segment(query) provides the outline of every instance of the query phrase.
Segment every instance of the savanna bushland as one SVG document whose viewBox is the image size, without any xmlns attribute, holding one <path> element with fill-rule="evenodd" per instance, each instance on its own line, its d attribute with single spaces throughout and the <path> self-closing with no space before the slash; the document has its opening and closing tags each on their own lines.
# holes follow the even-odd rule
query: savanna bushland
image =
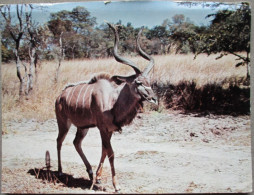
<svg viewBox="0 0 254 195">
<path fill-rule="evenodd" d="M 249 72 L 250 60 L 249 56 L 250 48 L 250 9 L 247 3 L 242 3 L 234 10 L 220 10 L 215 14 L 206 16 L 212 18 L 210 26 L 196 26 L 182 15 L 176 15 L 171 19 L 165 19 L 162 24 L 149 29 L 145 27 L 144 35 L 141 39 L 143 49 L 148 53 L 156 58 L 156 65 L 151 77 L 154 88 L 158 94 L 164 107 L 189 111 L 209 111 L 229 114 L 234 113 L 249 114 L 249 92 L 250 76 Z M 90 78 L 92 74 L 102 71 L 112 74 L 130 74 L 128 68 L 116 63 L 112 60 L 113 36 L 106 24 L 96 25 L 96 19 L 83 7 L 77 7 L 70 11 L 63 10 L 52 14 L 46 24 L 34 23 L 32 12 L 41 9 L 38 5 L 20 5 L 12 6 L 16 13 L 16 18 L 11 13 L 11 5 L 1 5 L 3 34 L 2 32 L 2 79 L 3 117 L 12 110 L 16 113 L 20 111 L 24 114 L 32 110 L 40 112 L 49 108 L 55 97 L 51 94 L 57 94 L 66 83 Z M 143 61 L 139 62 L 135 47 L 135 38 L 140 28 L 134 28 L 129 22 L 125 27 L 119 19 L 120 31 L 120 53 L 135 59 L 142 67 L 147 62 Z M 53 116 L 53 112 L 37 116 L 42 120 Z"/>
</svg>

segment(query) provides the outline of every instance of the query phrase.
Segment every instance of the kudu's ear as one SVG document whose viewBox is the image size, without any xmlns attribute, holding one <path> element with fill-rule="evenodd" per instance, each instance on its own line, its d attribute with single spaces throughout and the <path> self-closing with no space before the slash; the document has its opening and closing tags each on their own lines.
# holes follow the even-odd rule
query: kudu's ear
<svg viewBox="0 0 254 195">
<path fill-rule="evenodd" d="M 132 83 L 137 77 L 136 73 L 135 75 L 127 76 L 123 76 L 115 75 L 111 77 L 112 82 L 113 81 L 118 85 L 122 84 L 123 82 L 128 83 Z"/>
</svg>

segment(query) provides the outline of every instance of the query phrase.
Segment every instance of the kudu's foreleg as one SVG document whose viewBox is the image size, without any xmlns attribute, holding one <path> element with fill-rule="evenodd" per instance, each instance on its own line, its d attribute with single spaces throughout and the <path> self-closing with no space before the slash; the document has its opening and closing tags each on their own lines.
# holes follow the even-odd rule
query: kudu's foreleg
<svg viewBox="0 0 254 195">
<path fill-rule="evenodd" d="M 112 182 L 116 192 L 120 190 L 120 186 L 118 185 L 115 172 L 114 163 L 114 153 L 111 144 L 110 139 L 111 141 L 112 132 L 100 131 L 102 140 L 102 144 L 104 149 L 104 155 L 107 154 L 110 163 L 112 175 Z M 105 157 L 104 156 L 100 159 L 104 161 Z M 100 164 L 97 170 L 99 170 L 101 163 Z M 101 154 L 103 155 L 103 153 Z"/>
<path fill-rule="evenodd" d="M 98 168 L 96 172 L 96 183 L 100 184 L 101 182 L 101 178 L 102 172 L 104 161 L 107 155 L 107 150 L 104 145 L 102 141 L 102 152 L 101 157 Z M 103 135 L 105 133 L 101 132 L 100 131 L 101 137 L 103 139 L 102 137 L 105 137 L 107 139 L 111 139 L 112 133 Z"/>
<path fill-rule="evenodd" d="M 90 181 L 93 181 L 93 173 L 92 168 L 86 157 L 83 152 L 81 145 L 82 141 L 87 134 L 87 133 L 89 129 L 84 129 L 78 128 L 77 131 L 76 136 L 73 142 L 74 146 L 75 146 L 76 150 L 80 156 L 86 167 L 86 169 L 89 175 Z"/>
<path fill-rule="evenodd" d="M 101 183 L 101 178 L 102 172 L 104 161 L 107 155 L 107 151 L 106 148 L 104 148 L 103 144 L 102 146 L 102 153 L 98 168 L 97 167 L 96 176 L 96 183 L 99 184 Z"/>
<path fill-rule="evenodd" d="M 111 168 L 112 175 L 112 179 L 113 185 L 115 189 L 116 192 L 120 191 L 120 186 L 118 184 L 116 177 L 114 165 L 114 154 L 111 144 L 110 145 L 107 150 L 107 153 L 109 160 Z"/>
</svg>

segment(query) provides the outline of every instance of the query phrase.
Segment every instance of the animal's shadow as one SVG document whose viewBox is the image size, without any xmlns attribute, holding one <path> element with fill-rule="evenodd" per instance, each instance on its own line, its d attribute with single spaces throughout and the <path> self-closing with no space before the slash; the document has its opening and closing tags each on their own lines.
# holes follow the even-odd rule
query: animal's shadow
<svg viewBox="0 0 254 195">
<path fill-rule="evenodd" d="M 92 182 L 91 181 L 83 178 L 76 178 L 71 175 L 64 173 L 63 172 L 60 176 L 57 171 L 46 170 L 42 169 L 35 168 L 29 170 L 28 173 L 34 176 L 35 176 L 36 179 L 40 179 L 44 181 L 48 181 L 48 182 L 56 184 L 57 183 L 61 183 L 63 186 L 73 188 L 79 188 L 89 190 L 92 184 Z M 102 190 L 96 185 L 94 185 L 93 188 L 94 191 Z"/>
</svg>

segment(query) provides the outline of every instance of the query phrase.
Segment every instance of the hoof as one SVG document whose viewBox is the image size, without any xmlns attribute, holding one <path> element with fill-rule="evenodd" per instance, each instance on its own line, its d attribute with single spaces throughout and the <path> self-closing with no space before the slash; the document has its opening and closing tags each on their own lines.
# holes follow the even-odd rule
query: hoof
<svg viewBox="0 0 254 195">
<path fill-rule="evenodd" d="M 89 174 L 89 177 L 90 181 L 93 181 L 93 174 Z"/>
<path fill-rule="evenodd" d="M 118 193 L 121 191 L 121 190 L 120 186 L 116 186 L 118 187 L 115 187 L 115 192 Z"/>
<path fill-rule="evenodd" d="M 101 184 L 101 179 L 96 179 L 96 184 Z"/>
<path fill-rule="evenodd" d="M 59 177 L 63 176 L 63 173 L 62 172 L 58 172 L 58 176 L 61 176 Z"/>
<path fill-rule="evenodd" d="M 90 181 L 93 181 L 93 171 L 91 170 L 87 170 L 89 177 Z"/>
</svg>

